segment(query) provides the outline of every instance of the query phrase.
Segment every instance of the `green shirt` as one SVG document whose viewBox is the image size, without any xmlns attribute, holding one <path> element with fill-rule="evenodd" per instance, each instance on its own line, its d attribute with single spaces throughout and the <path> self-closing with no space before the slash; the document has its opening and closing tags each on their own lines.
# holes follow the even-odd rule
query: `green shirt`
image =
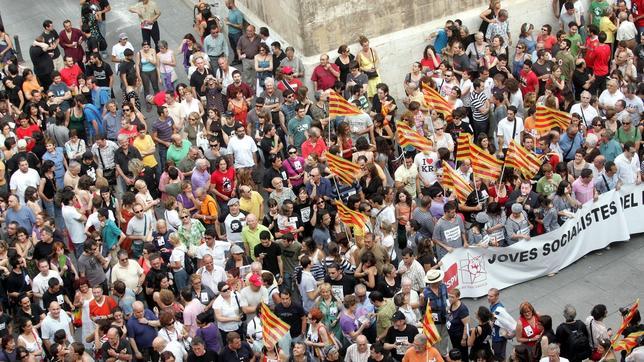
<svg viewBox="0 0 644 362">
<path fill-rule="evenodd" d="M 306 132 L 310 127 L 312 120 L 310 116 L 306 115 L 301 120 L 296 117 L 292 118 L 288 123 L 288 131 L 293 139 L 293 143 L 296 148 L 301 149 L 301 145 L 306 139 Z"/>
<path fill-rule="evenodd" d="M 592 20 L 593 18 L 592 24 L 598 27 L 599 27 L 599 23 L 601 18 L 604 14 L 605 8 L 606 10 L 609 6 L 609 5 L 607 1 L 592 1 L 589 12 L 592 14 Z"/>
<path fill-rule="evenodd" d="M 566 39 L 570 40 L 571 44 L 570 52 L 575 59 L 579 53 L 579 47 L 582 42 L 581 34 L 577 33 L 574 35 L 568 35 Z"/>
<path fill-rule="evenodd" d="M 549 197 L 555 193 L 558 186 L 562 179 L 560 175 L 555 172 L 550 180 L 549 180 L 544 176 L 539 179 L 537 183 L 537 193 L 542 194 Z"/>
<path fill-rule="evenodd" d="M 625 131 L 623 127 L 623 126 L 619 128 L 615 134 L 615 139 L 619 141 L 619 143 L 623 144 L 629 141 L 634 143 L 642 138 L 640 134 L 639 129 L 631 125 L 630 130 L 630 132 Z"/>
<path fill-rule="evenodd" d="M 190 148 L 192 144 L 187 140 L 183 139 L 181 147 L 177 147 L 175 144 L 171 144 L 167 151 L 167 159 L 174 161 L 177 166 L 180 162 L 180 161 L 187 157 Z"/>
<path fill-rule="evenodd" d="M 122 233 L 121 229 L 116 225 L 114 221 L 108 218 L 105 223 L 101 231 L 102 237 L 106 247 L 108 251 L 117 243 Z"/>
<path fill-rule="evenodd" d="M 383 305 L 379 307 L 376 313 L 376 320 L 377 336 L 382 335 L 392 324 L 391 319 L 396 309 L 393 299 L 385 299 Z"/>
<path fill-rule="evenodd" d="M 260 240 L 259 236 L 261 232 L 265 230 L 270 232 L 268 228 L 262 224 L 258 224 L 257 228 L 253 232 L 247 224 L 242 228 L 241 237 L 243 242 L 248 245 L 250 257 L 255 261 L 255 257 L 253 252 L 256 245 L 260 244 Z M 271 239 L 274 237 L 271 233 Z"/>
</svg>

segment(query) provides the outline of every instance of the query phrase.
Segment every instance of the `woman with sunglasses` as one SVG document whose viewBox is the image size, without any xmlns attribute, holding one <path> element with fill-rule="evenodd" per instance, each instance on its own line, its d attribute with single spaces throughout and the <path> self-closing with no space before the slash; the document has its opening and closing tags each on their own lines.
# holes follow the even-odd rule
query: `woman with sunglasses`
<svg viewBox="0 0 644 362">
<path fill-rule="evenodd" d="M 284 159 L 283 165 L 292 186 L 292 189 L 296 192 L 301 188 L 304 183 L 305 174 L 305 167 L 306 163 L 303 157 L 299 156 L 298 153 L 297 148 L 293 146 L 289 146 L 288 151 L 288 158 Z"/>
</svg>

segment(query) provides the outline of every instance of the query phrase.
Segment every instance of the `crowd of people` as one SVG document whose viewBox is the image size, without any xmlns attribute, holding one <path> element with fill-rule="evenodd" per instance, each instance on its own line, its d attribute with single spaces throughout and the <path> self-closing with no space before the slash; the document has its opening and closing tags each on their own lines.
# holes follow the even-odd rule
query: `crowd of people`
<svg viewBox="0 0 644 362">
<path fill-rule="evenodd" d="M 359 50 L 340 44 L 335 60 L 323 53 L 319 65 L 308 71 L 293 48 L 271 37 L 269 28 L 250 25 L 233 0 L 226 0 L 227 15 L 215 14 L 206 2 L 196 4 L 194 28 L 183 37 L 178 49 L 170 49 L 159 29 L 164 14 L 153 0 L 140 0 L 126 10 L 139 16 L 142 44 L 132 45 L 128 33 L 120 33 L 116 44 L 107 44 L 106 20 L 113 10 L 108 0 L 80 0 L 81 10 L 59 25 L 45 19 L 42 32 L 28 47 L 32 68 L 20 63 L 11 37 L 0 24 L 0 56 L 2 87 L 0 94 L 0 274 L 0 361 L 273 361 L 318 362 L 522 361 L 642 360 L 644 347 L 635 348 L 630 355 L 613 353 L 606 305 L 597 304 L 582 321 L 572 305 L 564 306 L 562 323 L 554 330 L 553 318 L 524 301 L 515 320 L 503 306 L 498 289 L 488 291 L 488 303 L 471 315 L 457 288 L 447 290 L 440 259 L 458 247 L 504 247 L 556 229 L 601 194 L 643 181 L 643 133 L 644 0 L 593 0 L 587 10 L 581 0 L 552 0 L 556 24 L 522 24 L 520 34 L 511 35 L 508 10 L 497 0 L 481 13 L 478 32 L 453 19 L 431 36 L 402 82 L 405 95 L 394 95 L 380 77 L 388 68 L 365 36 L 358 38 Z M 543 165 L 531 179 L 509 166 L 494 182 L 476 176 L 470 159 L 455 162 L 459 136 L 467 133 L 487 153 L 503 160 L 512 141 L 536 155 Z M 263 303 L 291 329 L 276 345 L 264 342 L 260 309 Z M 535 113 L 539 105 L 571 114 L 567 128 L 537 129 Z M 326 163 L 329 152 L 361 167 L 353 183 L 336 177 Z M 463 201 L 442 180 L 447 165 L 472 185 L 472 193 Z M 432 149 L 401 147 L 395 128 L 405 126 L 430 141 Z M 368 217 L 365 227 L 343 224 L 337 210 L 338 202 Z M 342 95 L 359 114 L 329 115 L 328 96 Z M 420 322 L 429 304 L 441 341 L 431 346 Z M 449 113 L 431 108 L 425 100 L 424 87 L 434 88 L 451 106 Z M 644 330 L 638 311 L 622 335 Z"/>
</svg>

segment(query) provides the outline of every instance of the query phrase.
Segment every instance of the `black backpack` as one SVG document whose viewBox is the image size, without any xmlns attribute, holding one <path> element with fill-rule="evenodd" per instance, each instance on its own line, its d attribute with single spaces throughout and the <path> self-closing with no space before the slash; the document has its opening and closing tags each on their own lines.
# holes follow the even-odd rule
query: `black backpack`
<svg viewBox="0 0 644 362">
<path fill-rule="evenodd" d="M 584 360 L 590 357 L 592 351 L 590 346 L 590 342 L 586 331 L 586 327 L 584 323 L 577 320 L 575 324 L 570 326 L 566 325 L 566 328 L 568 332 L 568 337 L 567 342 L 569 354 L 570 354 L 569 359 L 574 360 Z"/>
</svg>

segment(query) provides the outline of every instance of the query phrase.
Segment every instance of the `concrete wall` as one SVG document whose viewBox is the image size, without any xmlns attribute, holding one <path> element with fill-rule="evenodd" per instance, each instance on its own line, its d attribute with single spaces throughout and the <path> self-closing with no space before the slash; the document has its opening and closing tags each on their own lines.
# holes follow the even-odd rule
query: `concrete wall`
<svg viewBox="0 0 644 362">
<path fill-rule="evenodd" d="M 472 31 L 477 31 L 481 21 L 478 16 L 487 6 L 487 1 L 471 0 L 453 0 L 449 2 L 441 0 L 426 0 L 421 3 L 433 2 L 433 9 L 440 12 L 440 17 L 435 16 L 433 20 L 414 26 L 406 26 L 422 17 L 430 17 L 423 12 L 429 12 L 430 8 L 425 8 L 421 11 L 416 5 L 422 1 L 411 1 L 412 5 L 404 5 L 398 1 L 390 1 L 397 6 L 380 8 L 399 15 L 395 17 L 383 16 L 377 20 L 375 15 L 363 9 L 365 1 L 355 0 L 344 0 L 349 6 L 362 11 L 368 21 L 356 19 L 341 29 L 338 22 L 327 22 L 327 26 L 323 26 L 322 21 L 318 21 L 317 37 L 308 37 L 306 31 L 314 27 L 305 25 L 301 34 L 294 36 L 295 40 L 283 35 L 280 29 L 284 28 L 288 35 L 297 30 L 291 29 L 279 19 L 285 19 L 291 16 L 289 9 L 279 18 L 271 18 L 270 27 L 258 14 L 266 14 L 270 11 L 278 10 L 265 8 L 274 2 L 290 3 L 296 0 L 272 0 L 263 5 L 261 0 L 238 0 L 239 6 L 250 22 L 259 26 L 268 26 L 272 37 L 278 39 L 284 44 L 293 45 L 296 49 L 296 55 L 301 56 L 308 72 L 306 78 L 310 77 L 310 72 L 318 63 L 320 53 L 328 53 L 332 61 L 337 57 L 336 48 L 344 42 L 348 43 L 353 54 L 358 52 L 357 35 L 363 33 L 369 37 L 371 46 L 375 48 L 381 58 L 381 66 L 379 72 L 383 81 L 389 85 L 392 94 L 396 99 L 404 96 L 402 84 L 405 74 L 409 72 L 413 62 L 421 58 L 424 47 L 428 44 L 427 37 L 433 31 L 443 26 L 446 20 L 459 18 Z M 542 24 L 556 25 L 557 21 L 552 14 L 551 1 L 519 0 L 502 0 L 502 7 L 509 11 L 512 37 L 515 45 L 519 34 L 519 29 L 524 22 L 532 23 L 535 28 L 535 37 Z M 331 14 L 330 19 L 339 19 L 341 8 L 325 5 L 326 12 Z M 308 0 L 299 0 L 305 5 L 301 7 L 302 14 L 312 14 L 308 7 L 312 3 Z M 263 13 L 255 13 L 243 4 L 264 8 Z M 302 56 L 304 49 L 320 49 L 316 54 Z M 371 35 L 377 31 L 383 31 L 388 27 L 401 30 L 386 32 L 376 36 Z M 340 0 L 322 0 L 321 3 L 332 5 L 340 2 Z M 303 43 L 314 43 L 314 40 L 322 43 L 318 44 L 298 46 Z M 585 4 L 587 10 L 590 0 L 582 0 Z M 414 18 L 407 23 L 401 20 Z M 459 12 L 463 7 L 469 10 Z M 358 12 L 351 11 L 354 17 Z"/>
</svg>

